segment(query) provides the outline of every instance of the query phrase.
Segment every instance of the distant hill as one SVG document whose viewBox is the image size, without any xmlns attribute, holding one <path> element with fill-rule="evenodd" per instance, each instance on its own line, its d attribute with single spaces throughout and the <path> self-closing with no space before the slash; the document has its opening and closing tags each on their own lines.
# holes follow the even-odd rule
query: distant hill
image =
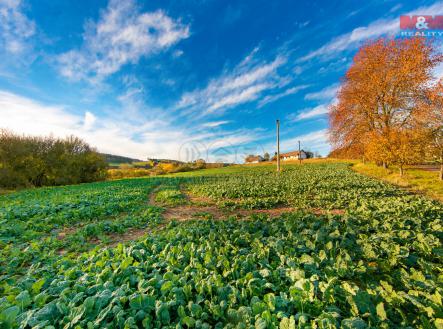
<svg viewBox="0 0 443 329">
<path fill-rule="evenodd" d="M 105 157 L 105 161 L 109 164 L 116 165 L 125 164 L 129 164 L 146 163 L 147 161 L 147 160 L 143 160 L 132 158 L 121 156 L 103 153 L 100 154 Z M 176 160 L 166 159 L 160 159 L 150 158 L 148 161 L 152 161 L 155 163 L 168 163 L 179 164 L 183 164 L 184 162 Z"/>
<path fill-rule="evenodd" d="M 158 159 L 150 158 L 149 160 L 153 161 L 155 163 L 165 163 L 180 164 L 184 164 L 185 162 L 177 160 L 167 159 Z"/>
<path fill-rule="evenodd" d="M 167 159 L 150 158 L 146 160 L 143 160 L 137 159 L 121 156 L 103 153 L 99 153 L 103 156 L 104 156 L 105 160 L 108 164 L 108 165 L 117 166 L 122 164 L 137 165 L 142 165 L 148 163 L 146 162 L 151 162 L 155 165 L 159 163 L 169 163 L 178 165 L 183 164 L 185 164 L 185 162 L 177 160 Z"/>
<path fill-rule="evenodd" d="M 131 164 L 134 162 L 141 162 L 144 160 L 137 159 L 121 156 L 109 154 L 101 153 L 102 156 L 104 156 L 105 160 L 108 164 Z"/>
</svg>

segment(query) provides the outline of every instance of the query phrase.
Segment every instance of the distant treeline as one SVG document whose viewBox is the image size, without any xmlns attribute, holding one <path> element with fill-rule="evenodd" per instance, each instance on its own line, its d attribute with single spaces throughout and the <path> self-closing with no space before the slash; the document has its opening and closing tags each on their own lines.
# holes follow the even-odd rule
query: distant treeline
<svg viewBox="0 0 443 329">
<path fill-rule="evenodd" d="M 52 137 L 33 137 L 14 134 L 8 131 L 0 130 L 0 186 L 8 188 L 60 185 L 74 184 L 102 180 L 106 178 L 106 163 L 103 157 L 81 139 L 73 136 L 63 139 Z"/>
<path fill-rule="evenodd" d="M 108 164 L 130 164 L 134 162 L 140 162 L 143 160 L 135 159 L 131 158 L 122 156 L 114 155 L 112 154 L 100 153 Z"/>
<path fill-rule="evenodd" d="M 191 162 L 186 163 L 174 160 L 165 159 L 161 160 L 155 160 L 146 161 L 144 169 L 136 163 L 133 167 L 126 164 L 123 164 L 118 167 L 108 169 L 108 179 L 116 179 L 136 177 L 154 176 L 184 172 L 192 171 L 201 169 L 218 168 L 230 165 L 226 163 L 207 163 L 201 159 Z"/>
</svg>

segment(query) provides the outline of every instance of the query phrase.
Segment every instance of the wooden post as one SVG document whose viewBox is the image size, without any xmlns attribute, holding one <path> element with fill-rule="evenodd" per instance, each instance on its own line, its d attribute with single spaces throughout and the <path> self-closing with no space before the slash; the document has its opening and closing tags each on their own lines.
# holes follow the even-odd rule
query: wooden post
<svg viewBox="0 0 443 329">
<path fill-rule="evenodd" d="M 280 145 L 279 134 L 280 126 L 280 122 L 277 118 L 276 122 L 277 130 L 277 172 L 280 172 Z"/>
<path fill-rule="evenodd" d="M 302 164 L 301 151 L 301 145 L 299 140 L 298 142 L 299 154 L 298 155 L 300 164 Z"/>
</svg>

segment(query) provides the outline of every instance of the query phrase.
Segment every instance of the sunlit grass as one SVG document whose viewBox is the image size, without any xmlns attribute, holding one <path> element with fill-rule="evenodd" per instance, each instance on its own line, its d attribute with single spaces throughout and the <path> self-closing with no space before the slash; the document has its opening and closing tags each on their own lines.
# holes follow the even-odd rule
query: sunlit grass
<svg viewBox="0 0 443 329">
<path fill-rule="evenodd" d="M 434 171 L 427 171 L 422 169 L 410 168 L 406 169 L 404 174 L 401 178 L 397 167 L 393 166 L 387 169 L 375 165 L 371 163 L 358 163 L 353 166 L 354 170 L 360 173 L 374 177 L 414 191 L 424 193 L 436 199 L 443 200 L 443 182 L 438 179 L 438 172 Z"/>
</svg>

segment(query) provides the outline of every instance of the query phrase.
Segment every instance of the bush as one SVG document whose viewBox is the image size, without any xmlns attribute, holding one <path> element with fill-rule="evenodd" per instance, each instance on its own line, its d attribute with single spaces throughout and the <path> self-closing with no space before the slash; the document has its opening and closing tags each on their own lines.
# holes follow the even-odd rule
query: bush
<svg viewBox="0 0 443 329">
<path fill-rule="evenodd" d="M 4 130 L 0 130 L 0 186 L 9 188 L 76 184 L 101 180 L 106 179 L 106 164 L 103 157 L 82 140 L 73 136 L 63 139 L 51 137 L 34 137 L 17 135 Z"/>
<path fill-rule="evenodd" d="M 154 176 L 163 175 L 196 170 L 208 168 L 217 168 L 226 166 L 222 163 L 206 163 L 202 160 L 197 160 L 197 161 L 190 163 L 161 162 L 152 168 L 148 168 L 151 164 L 144 162 L 139 162 L 138 164 L 145 164 L 146 168 L 139 168 L 139 166 L 134 163 L 132 164 L 122 164 L 117 167 L 113 166 L 108 169 L 108 179 L 136 178 L 134 177 Z"/>
<path fill-rule="evenodd" d="M 157 169 L 158 168 L 162 169 L 158 171 L 163 171 L 165 173 L 172 173 L 176 167 L 177 166 L 173 163 L 161 163 L 157 165 Z"/>
<path fill-rule="evenodd" d="M 202 169 L 200 168 L 192 167 L 191 165 L 185 164 L 181 164 L 175 167 L 171 170 L 170 169 L 170 173 L 186 172 L 198 169 Z"/>
<path fill-rule="evenodd" d="M 111 179 L 134 178 L 137 177 L 144 177 L 152 175 L 152 172 L 148 169 L 127 168 L 129 169 L 109 169 L 108 172 L 108 178 Z"/>
</svg>

